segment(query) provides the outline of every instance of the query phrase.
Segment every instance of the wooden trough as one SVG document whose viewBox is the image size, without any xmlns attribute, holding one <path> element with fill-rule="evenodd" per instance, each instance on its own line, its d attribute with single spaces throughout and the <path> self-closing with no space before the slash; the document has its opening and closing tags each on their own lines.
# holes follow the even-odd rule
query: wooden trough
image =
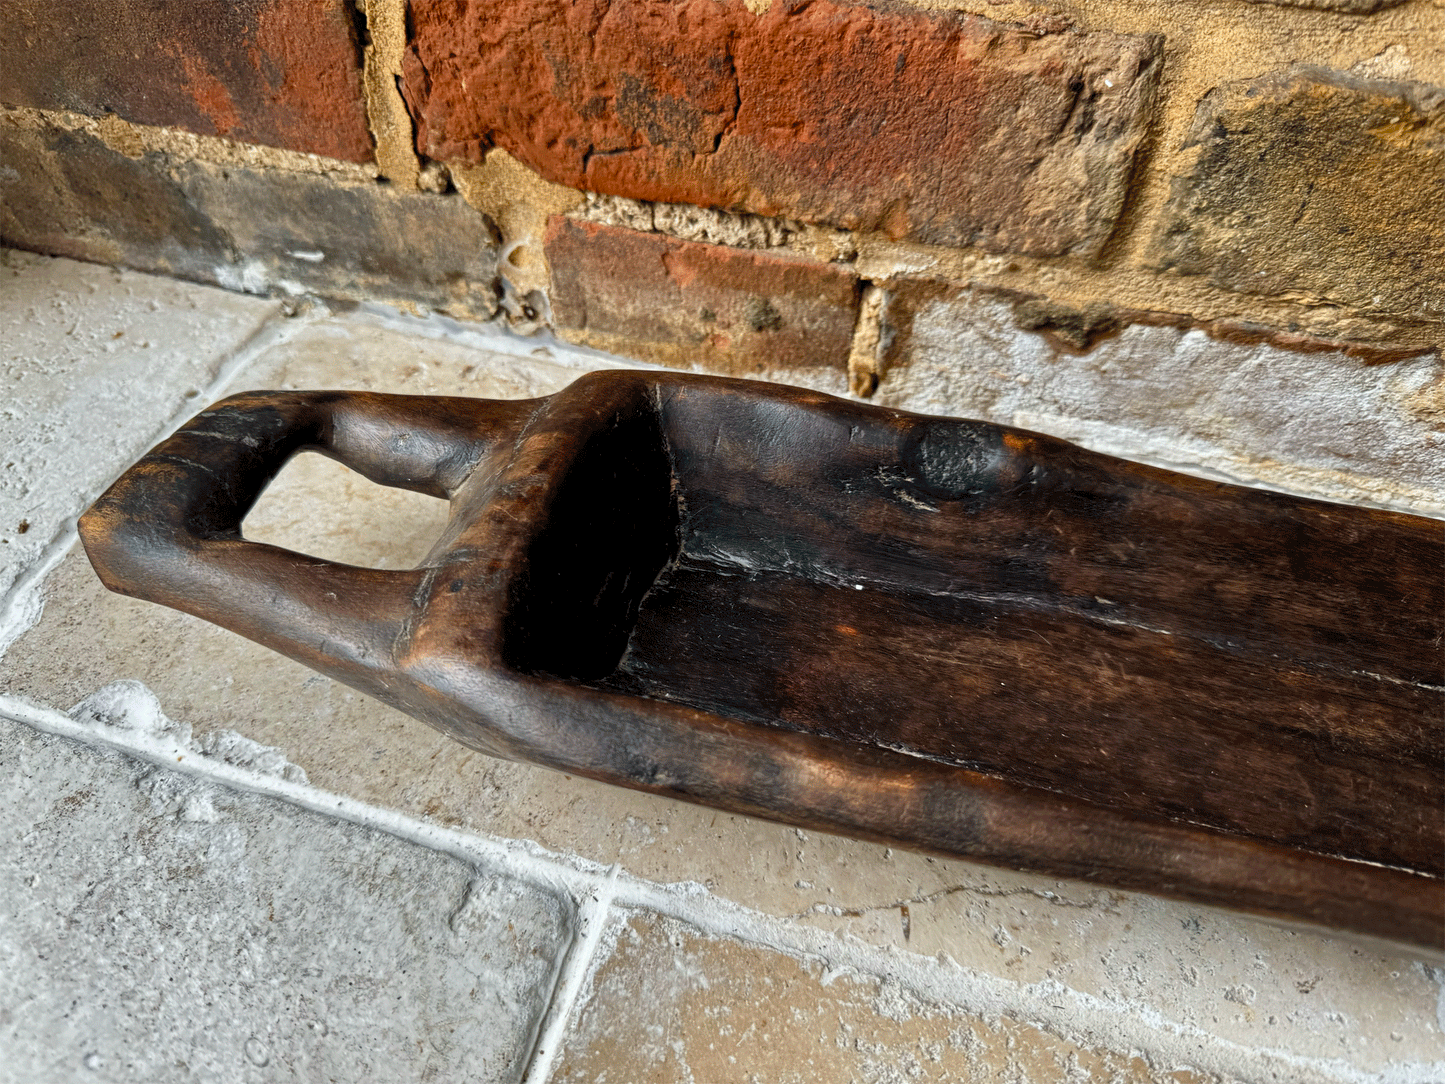
<svg viewBox="0 0 1445 1084">
<path fill-rule="evenodd" d="M 1093 453 L 1052 438 L 977 422 L 911 415 L 772 384 L 620 370 L 590 375 L 544 400 L 496 401 L 336 392 L 239 394 L 205 411 L 128 471 L 80 521 L 93 566 L 111 589 L 178 608 L 234 630 L 435 725 L 465 744 L 495 755 L 786 823 L 1317 925 L 1439 954 L 1445 937 L 1445 523 L 1209 482 Z M 421 567 L 402 572 L 354 568 L 244 540 L 240 525 L 256 498 L 294 452 L 320 450 L 375 480 L 450 499 L 449 527 Z"/>
</svg>

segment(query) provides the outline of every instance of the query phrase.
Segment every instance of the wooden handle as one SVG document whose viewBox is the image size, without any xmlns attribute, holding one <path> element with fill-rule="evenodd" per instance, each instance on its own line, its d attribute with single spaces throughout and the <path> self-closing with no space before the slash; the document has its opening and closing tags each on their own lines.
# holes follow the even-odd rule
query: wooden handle
<svg viewBox="0 0 1445 1084">
<path fill-rule="evenodd" d="M 320 451 L 379 483 L 450 499 L 488 447 L 514 432 L 536 403 L 334 392 L 254 392 L 233 396 L 202 412 L 124 473 L 79 521 L 80 534 L 90 560 L 107 588 L 170 606 L 218 624 L 356 684 L 358 670 L 373 673 L 390 665 L 391 648 L 424 570 L 382 571 L 343 565 L 242 538 L 241 524 L 259 496 L 294 453 L 305 450 Z"/>
</svg>

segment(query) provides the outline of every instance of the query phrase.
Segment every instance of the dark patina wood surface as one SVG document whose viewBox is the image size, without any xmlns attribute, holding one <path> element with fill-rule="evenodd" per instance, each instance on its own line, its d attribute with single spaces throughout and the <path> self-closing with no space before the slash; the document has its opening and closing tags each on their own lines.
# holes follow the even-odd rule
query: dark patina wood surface
<svg viewBox="0 0 1445 1084">
<path fill-rule="evenodd" d="M 1445 933 L 1445 523 L 1213 483 L 1096 454 L 1047 437 L 976 422 L 920 417 L 775 385 L 653 373 L 597 373 L 544 400 L 501 402 L 341 393 L 255 393 L 210 408 L 135 466 L 81 520 L 86 549 L 107 586 L 203 616 L 356 686 L 486 752 L 790 823 L 1327 926 L 1439 953 Z M 427 561 L 410 573 L 353 569 L 243 540 L 239 526 L 255 498 L 293 452 L 322 450 L 378 481 L 450 498 L 452 521 Z"/>
</svg>

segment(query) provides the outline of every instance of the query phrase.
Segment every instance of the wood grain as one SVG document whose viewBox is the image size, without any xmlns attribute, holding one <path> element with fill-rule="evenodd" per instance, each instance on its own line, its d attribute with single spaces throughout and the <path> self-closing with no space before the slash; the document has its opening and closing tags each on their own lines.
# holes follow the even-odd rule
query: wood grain
<svg viewBox="0 0 1445 1084">
<path fill-rule="evenodd" d="M 1445 523 L 1213 483 L 1102 456 L 1047 437 L 976 422 L 922 417 L 760 383 L 653 373 L 594 373 L 549 399 L 510 403 L 317 393 L 264 393 L 230 400 L 203 414 L 125 475 L 81 521 L 86 548 L 108 586 L 200 614 L 365 690 L 484 751 L 756 816 L 1330 927 L 1439 954 L 1445 937 Z M 315 447 L 382 480 L 449 497 L 451 526 L 420 569 L 393 573 L 351 569 L 243 541 L 244 512 L 289 454 Z"/>
</svg>

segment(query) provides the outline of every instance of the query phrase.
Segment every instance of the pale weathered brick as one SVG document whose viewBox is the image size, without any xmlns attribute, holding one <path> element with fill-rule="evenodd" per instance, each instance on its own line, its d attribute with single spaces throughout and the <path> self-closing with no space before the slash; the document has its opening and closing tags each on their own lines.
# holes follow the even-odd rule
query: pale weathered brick
<svg viewBox="0 0 1445 1084">
<path fill-rule="evenodd" d="M 0 117 L 0 158 L 9 168 L 0 172 L 0 241 L 16 247 L 159 272 L 255 293 L 315 294 L 349 300 L 379 300 L 419 304 L 465 318 L 488 318 L 497 310 L 496 233 L 491 222 L 457 196 L 399 192 L 383 184 L 340 180 L 328 175 L 179 161 L 157 151 L 129 157 L 90 133 L 51 126 L 32 128 L 9 125 Z"/>
<path fill-rule="evenodd" d="M 972 417 L 1060 436 L 1107 453 L 1206 471 L 1332 500 L 1377 503 L 1420 514 L 1445 515 L 1445 383 L 1437 359 L 1426 354 L 1381 365 L 1339 349 L 1292 350 L 1218 328 L 1213 338 L 1204 329 L 1126 322 L 1148 314 L 1113 313 L 1105 307 L 1084 306 L 1068 316 L 1068 306 L 1010 300 L 998 294 L 915 280 L 892 282 L 885 307 L 884 374 L 873 401 L 896 408 Z"/>
<path fill-rule="evenodd" d="M 1174 182 L 1171 199 L 1152 246 L 1155 265 L 1184 274 L 1206 276 L 1213 284 L 1242 293 L 1291 297 L 1353 307 L 1398 322 L 1437 322 L 1445 318 L 1445 88 L 1415 83 L 1377 81 L 1315 68 L 1297 67 L 1251 80 L 1227 84 L 1209 93 L 1198 106 L 1186 148 L 1194 153 L 1193 165 Z"/>
<path fill-rule="evenodd" d="M 1145 133 L 1160 60 L 1155 38 L 1102 32 L 1035 33 L 956 13 L 823 0 L 808 4 L 776 3 L 757 15 L 741 0 L 587 0 L 576 4 L 553 0 L 417 0 L 410 8 L 413 33 L 405 68 L 405 91 L 418 123 L 418 149 L 432 157 L 476 161 L 489 146 L 498 145 L 555 182 L 614 195 L 783 216 L 925 241 L 1045 255 L 1097 253 L 1117 221 L 1135 148 Z"/>
</svg>

